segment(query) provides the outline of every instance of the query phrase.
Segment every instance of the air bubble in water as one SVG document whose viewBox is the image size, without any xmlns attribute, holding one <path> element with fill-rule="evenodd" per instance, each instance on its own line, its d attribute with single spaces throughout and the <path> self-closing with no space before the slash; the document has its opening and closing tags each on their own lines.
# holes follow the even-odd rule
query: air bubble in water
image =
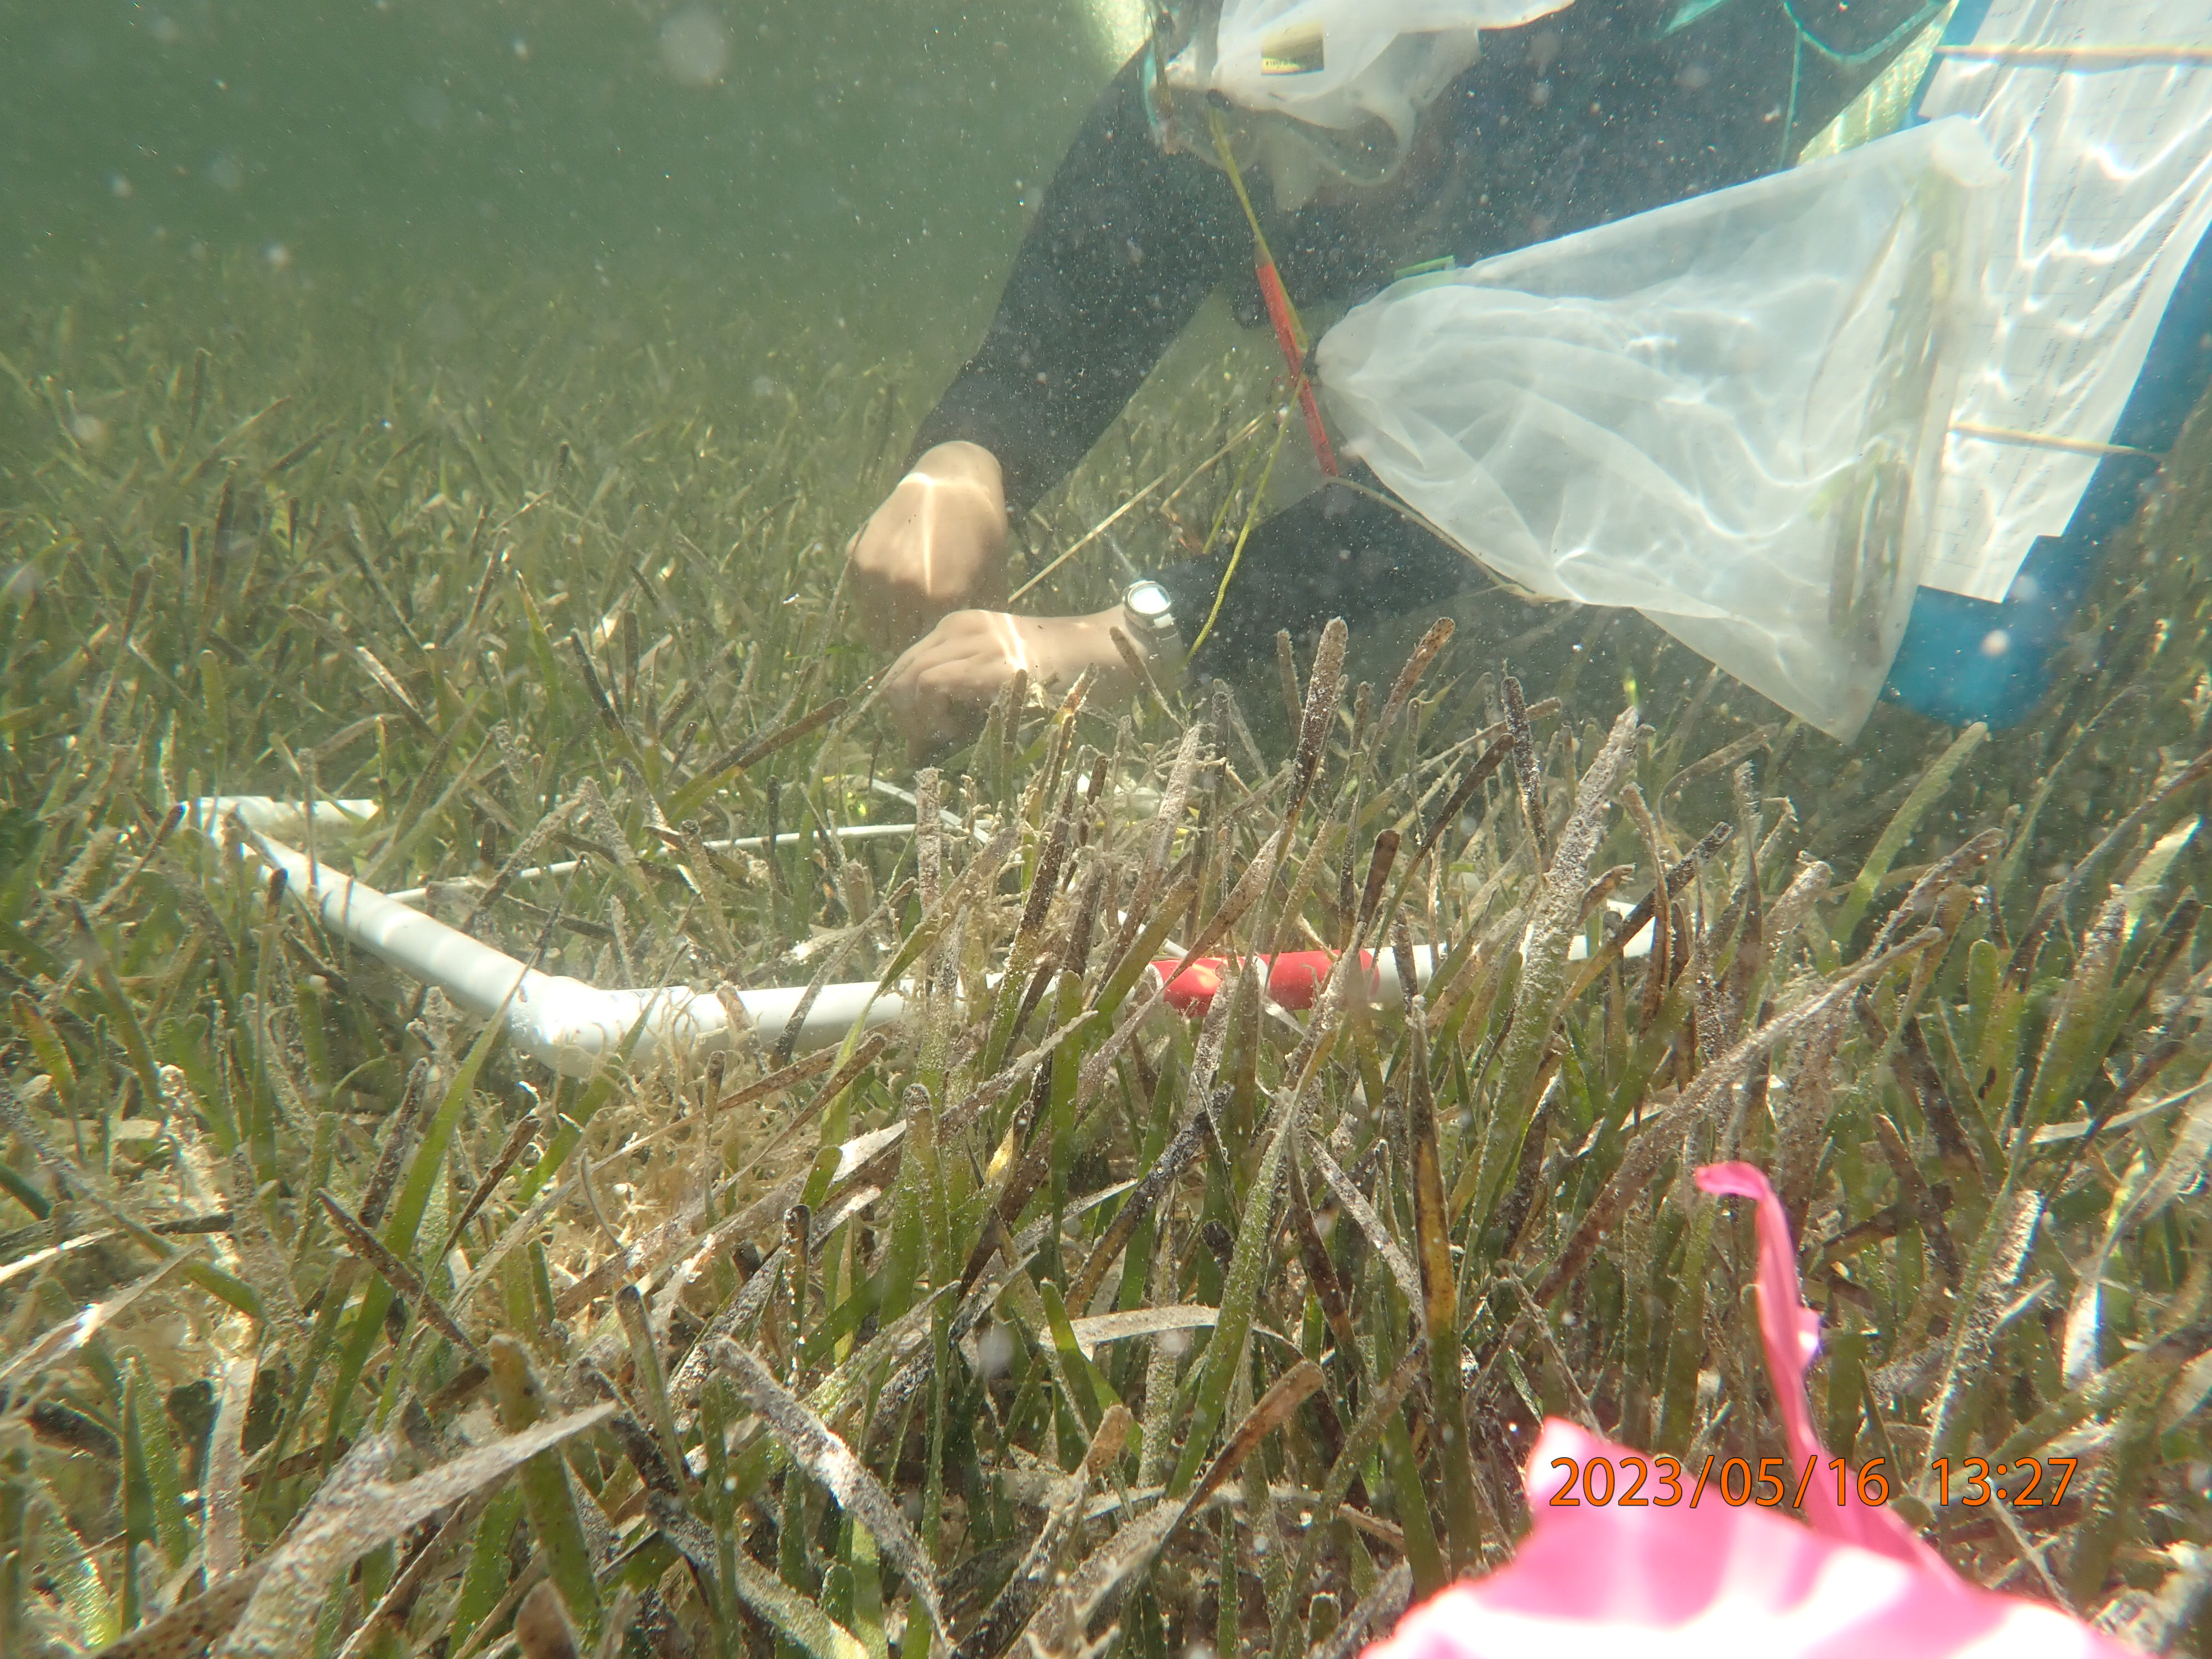
<svg viewBox="0 0 2212 1659">
<path fill-rule="evenodd" d="M 665 70 L 680 85 L 707 88 L 721 82 L 730 54 L 730 33 L 720 17 L 702 8 L 691 8 L 673 14 L 662 23 L 659 32 L 659 50 Z"/>
<path fill-rule="evenodd" d="M 452 100 L 441 88 L 425 83 L 417 83 L 406 89 L 403 102 L 410 119 L 422 131 L 434 134 L 444 133 L 450 125 L 453 110 Z"/>
</svg>

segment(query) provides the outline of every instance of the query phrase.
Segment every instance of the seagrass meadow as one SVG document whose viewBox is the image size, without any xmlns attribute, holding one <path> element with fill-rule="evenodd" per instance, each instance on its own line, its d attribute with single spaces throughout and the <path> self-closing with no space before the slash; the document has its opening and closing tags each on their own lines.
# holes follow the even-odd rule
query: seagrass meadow
<svg viewBox="0 0 2212 1659">
<path fill-rule="evenodd" d="M 595 331 L 550 290 L 325 301 L 254 263 L 212 263 L 161 294 L 15 297 L 0 331 L 0 1655 L 777 1656 L 1349 1654 L 1437 1584 L 1507 1559 L 1527 1522 L 1518 1466 L 1547 1413 L 1694 1464 L 1782 1449 L 1757 1338 L 1750 1216 L 1695 1192 L 1698 1163 L 1757 1162 L 1784 1195 L 1825 1345 L 1812 1380 L 1818 1429 L 1971 1578 L 2071 1607 L 2148 1650 L 2212 1652 L 2212 964 L 2202 816 L 2212 798 L 2212 431 L 2192 428 L 2081 615 L 2050 701 L 2020 730 L 1949 732 L 1885 709 L 1851 750 L 1790 724 L 1635 620 L 1472 598 L 1450 635 L 1291 641 L 1269 673 L 1121 713 L 1065 686 L 1001 701 L 977 742 L 916 772 L 839 623 L 843 545 L 892 477 L 933 386 L 836 337 L 754 331 L 677 298 Z M 606 986 L 905 983 L 903 1022 L 808 1054 L 771 1030 L 689 1073 L 621 1064 L 567 1079 L 319 927 L 236 847 L 179 824 L 179 803 L 216 792 L 380 802 L 368 827 L 313 854 L 537 963 Z M 1278 418 L 1267 380 L 1232 360 L 1166 374 L 1018 537 L 1033 570 L 1139 499 L 1051 576 L 1038 602 L 1091 607 L 1120 586 L 1111 544 L 1156 558 L 1236 531 Z M 1200 1019 L 1165 1006 L 1154 960 L 1291 948 L 1401 956 L 1434 947 L 1419 993 L 1373 1000 L 1347 967 L 1297 1012 L 1234 969 Z M 2075 1468 L 2056 1503 L 1969 1502 L 1967 1458 Z"/>
</svg>

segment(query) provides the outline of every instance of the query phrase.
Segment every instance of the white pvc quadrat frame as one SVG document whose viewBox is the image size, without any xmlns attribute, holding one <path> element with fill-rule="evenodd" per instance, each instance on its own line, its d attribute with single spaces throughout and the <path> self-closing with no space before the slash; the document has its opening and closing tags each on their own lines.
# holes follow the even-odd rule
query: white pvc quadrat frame
<svg viewBox="0 0 2212 1659">
<path fill-rule="evenodd" d="M 783 1032 L 807 993 L 805 986 L 704 993 L 687 985 L 610 989 L 538 969 L 402 902 L 426 896 L 426 888 L 387 896 L 277 837 L 357 830 L 379 815 L 380 803 L 368 799 L 319 799 L 312 806 L 264 796 L 214 796 L 187 802 L 184 823 L 222 848 L 232 823 L 246 832 L 234 842 L 239 855 L 284 874 L 286 895 L 318 915 L 323 927 L 417 980 L 439 988 L 461 1008 L 481 1018 L 502 1020 L 518 1049 L 565 1075 L 587 1077 L 638 1030 L 629 1059 L 634 1067 L 696 1068 L 711 1054 L 737 1048 L 757 1029 Z M 906 1008 L 902 991 L 865 981 L 824 984 L 806 1007 L 796 1034 L 796 1049 L 810 1050 L 840 1042 L 859 1024 L 866 1028 L 896 1022 Z M 1378 951 L 1373 967 L 1374 994 L 1389 1006 L 1401 992 L 1394 955 Z M 848 826 L 840 836 L 857 839 L 913 833 L 909 824 Z M 1435 951 L 1425 944 L 1413 949 L 1416 981 L 1425 982 L 1434 966 Z M 1629 957 L 1649 953 L 1649 926 L 1624 949 Z M 764 838 L 708 843 L 718 849 L 760 848 Z M 1589 941 L 1578 934 L 1570 955 L 1586 958 Z M 801 842 L 803 832 L 776 836 L 779 845 Z M 573 863 L 525 874 L 563 873 Z M 1615 902 L 1608 907 L 1620 915 L 1632 907 Z"/>
<path fill-rule="evenodd" d="M 458 1006 L 478 1018 L 502 1019 L 517 1048 L 562 1073 L 584 1077 L 616 1053 L 643 1018 L 629 1062 L 642 1069 L 661 1063 L 695 1067 L 712 1054 L 733 1048 L 755 1027 L 781 1032 L 805 994 L 803 987 L 738 991 L 724 995 L 682 985 L 607 990 L 569 976 L 543 972 L 330 866 L 277 837 L 300 835 L 311 818 L 302 804 L 254 796 L 217 796 L 187 803 L 185 823 L 221 845 L 225 824 L 234 820 L 249 833 L 237 848 L 242 856 L 285 874 L 287 896 L 317 914 L 325 929 L 411 976 L 442 989 Z M 869 981 L 825 985 L 809 1007 L 798 1033 L 798 1048 L 814 1048 L 841 1041 L 858 1020 L 870 1026 L 896 1021 L 903 1012 L 903 998 Z M 358 829 L 378 815 L 379 803 L 363 799 L 315 801 L 312 826 L 330 834 Z M 880 835 L 890 830 L 912 833 L 910 826 L 855 826 Z"/>
</svg>

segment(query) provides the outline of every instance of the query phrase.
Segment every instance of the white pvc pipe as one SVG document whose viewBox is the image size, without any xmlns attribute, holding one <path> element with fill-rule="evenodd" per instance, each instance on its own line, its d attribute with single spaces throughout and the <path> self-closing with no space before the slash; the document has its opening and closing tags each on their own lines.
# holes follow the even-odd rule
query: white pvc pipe
<svg viewBox="0 0 2212 1659">
<path fill-rule="evenodd" d="M 754 1030 L 781 1036 L 805 993 L 802 986 L 733 992 L 739 1026 L 732 1030 L 732 1011 L 718 994 L 683 986 L 605 990 L 569 976 L 546 974 L 301 852 L 262 826 L 297 827 L 307 819 L 300 804 L 259 797 L 213 797 L 191 803 L 185 822 L 218 841 L 222 824 L 234 816 L 255 833 L 242 853 L 285 872 L 287 892 L 295 901 L 316 911 L 325 927 L 417 979 L 439 987 L 461 1007 L 482 1018 L 503 1018 L 518 1048 L 565 1074 L 585 1077 L 617 1051 L 633 1028 L 644 1022 L 629 1058 L 632 1066 L 697 1066 L 713 1053 L 732 1049 Z M 857 1022 L 872 1028 L 902 1018 L 905 1002 L 896 990 L 878 995 L 875 981 L 823 985 L 799 1027 L 795 1048 L 807 1051 L 842 1041 Z M 315 802 L 314 822 L 335 830 L 361 825 L 378 811 L 374 800 Z M 1373 953 L 1374 992 L 1387 1006 L 1401 995 L 1395 952 L 1382 949 Z M 1430 945 L 1416 945 L 1413 952 L 1418 984 L 1426 984 L 1437 955 Z M 1649 952 L 1648 926 L 1623 951 L 1632 957 Z M 1586 957 L 1587 940 L 1578 934 L 1570 956 Z M 1632 907 L 1609 900 L 1616 915 Z"/>
<path fill-rule="evenodd" d="M 633 1066 L 697 1065 L 711 1054 L 736 1047 L 750 1030 L 780 1036 L 804 994 L 804 988 L 773 988 L 733 994 L 743 1027 L 732 1031 L 730 1011 L 717 994 L 681 985 L 645 989 L 602 989 L 568 976 L 546 974 L 404 904 L 266 835 L 258 834 L 246 853 L 285 872 L 287 894 L 319 915 L 325 927 L 413 976 L 441 988 L 459 1006 L 477 1017 L 503 1018 L 518 1048 L 565 1074 L 586 1076 L 617 1051 L 641 1016 L 645 1023 L 629 1057 Z M 871 1027 L 899 1018 L 904 1002 L 895 992 L 878 997 L 874 981 L 824 986 L 799 1029 L 797 1048 L 806 1050 L 841 1041 L 858 1020 Z M 201 824 L 220 825 L 223 813 L 194 815 Z"/>
<path fill-rule="evenodd" d="M 311 817 L 302 802 L 264 796 L 225 796 L 205 797 L 185 803 L 185 824 L 212 837 L 219 839 L 221 824 L 235 816 L 247 829 L 269 836 L 289 838 L 301 835 Z M 343 833 L 364 828 L 380 813 L 380 803 L 373 798 L 319 799 L 313 803 L 312 818 L 316 829 Z"/>
</svg>

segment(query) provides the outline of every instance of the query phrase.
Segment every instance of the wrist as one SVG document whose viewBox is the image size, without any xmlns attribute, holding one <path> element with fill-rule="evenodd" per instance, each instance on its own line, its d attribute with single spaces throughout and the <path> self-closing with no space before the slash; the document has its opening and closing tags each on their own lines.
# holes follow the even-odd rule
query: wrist
<svg viewBox="0 0 2212 1659">
<path fill-rule="evenodd" d="M 1095 706 L 1124 703 L 1139 694 L 1139 682 L 1127 657 L 1115 647 L 1112 635 L 1116 629 L 1130 640 L 1138 660 L 1147 662 L 1146 647 L 1130 635 L 1129 620 L 1122 606 L 1117 604 L 1094 612 L 1079 614 L 1045 623 L 1050 636 L 1059 642 L 1065 683 L 1071 683 L 1077 673 L 1086 668 L 1096 673 L 1091 696 Z"/>
<path fill-rule="evenodd" d="M 1145 659 L 1155 681 L 1164 690 L 1179 689 L 1183 678 L 1188 650 L 1171 592 L 1156 580 L 1142 579 L 1132 583 L 1125 591 L 1121 607 L 1123 628 Z"/>
</svg>

